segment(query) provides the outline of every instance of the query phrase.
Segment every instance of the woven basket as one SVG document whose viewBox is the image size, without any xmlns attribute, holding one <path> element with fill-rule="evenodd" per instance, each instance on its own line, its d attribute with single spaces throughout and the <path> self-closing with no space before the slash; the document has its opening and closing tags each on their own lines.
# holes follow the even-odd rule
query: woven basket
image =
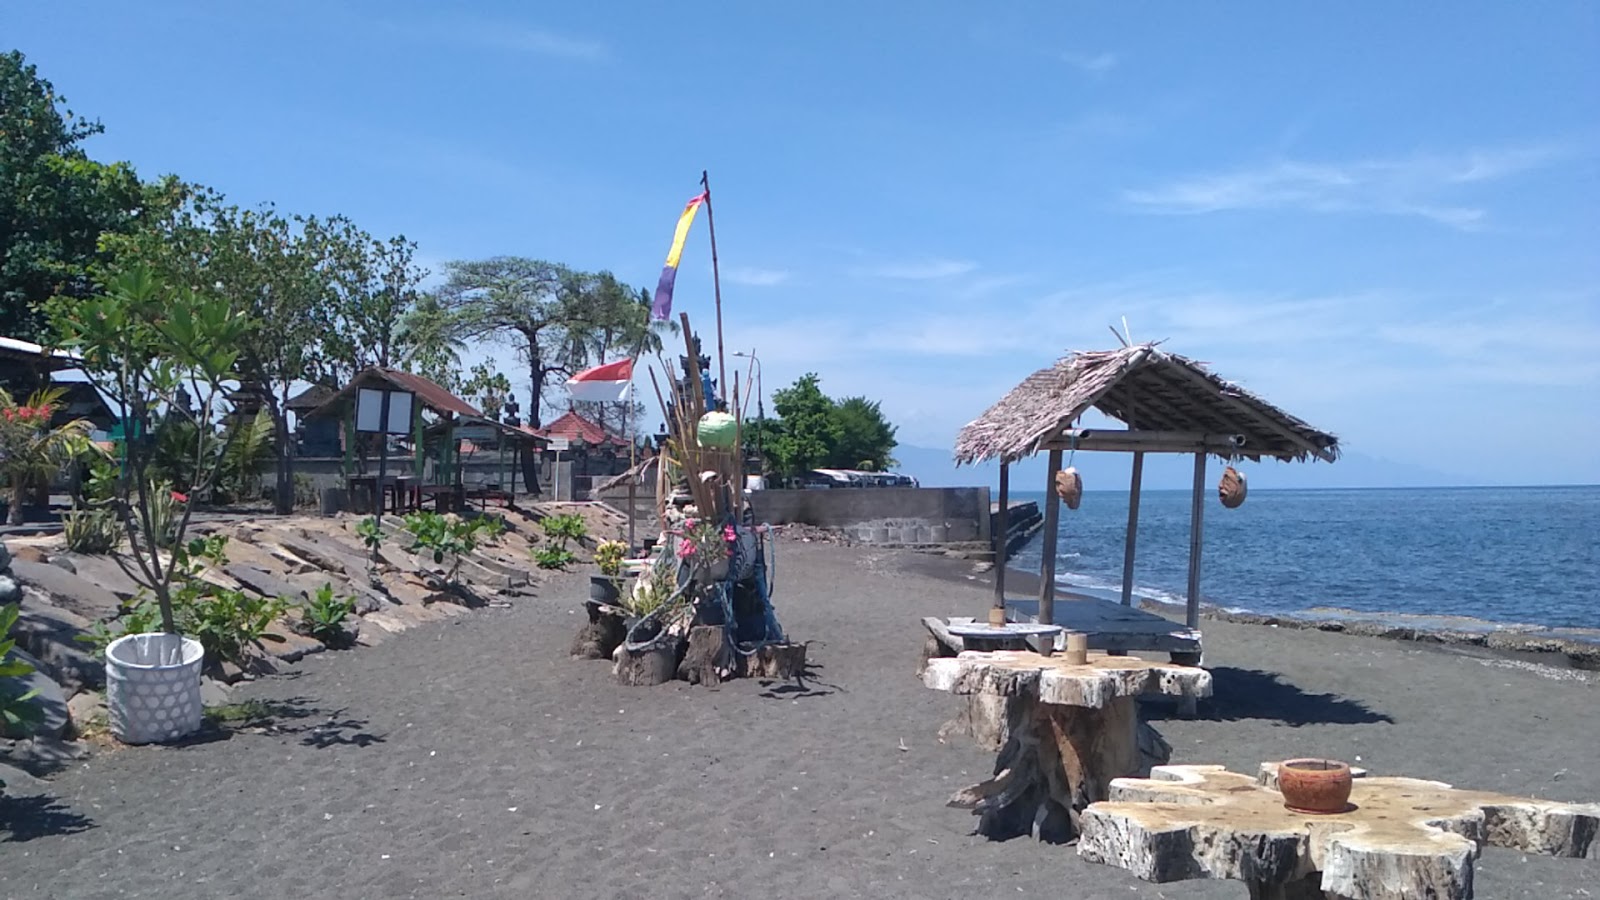
<svg viewBox="0 0 1600 900">
<path fill-rule="evenodd" d="M 1227 466 L 1223 472 L 1218 487 L 1218 491 L 1220 502 L 1225 508 L 1232 509 L 1237 508 L 1245 502 L 1247 491 L 1246 477 L 1231 466 Z"/>
<path fill-rule="evenodd" d="M 150 633 L 128 635 L 113 641 L 106 650 L 107 706 L 111 730 L 119 740 L 131 744 L 169 742 L 199 731 L 202 721 L 200 678 L 204 654 L 199 641 L 173 634 Z"/>
<path fill-rule="evenodd" d="M 1055 474 L 1055 487 L 1058 495 L 1069 509 L 1075 510 L 1079 508 L 1082 496 L 1082 480 L 1075 467 L 1069 467 Z"/>
</svg>

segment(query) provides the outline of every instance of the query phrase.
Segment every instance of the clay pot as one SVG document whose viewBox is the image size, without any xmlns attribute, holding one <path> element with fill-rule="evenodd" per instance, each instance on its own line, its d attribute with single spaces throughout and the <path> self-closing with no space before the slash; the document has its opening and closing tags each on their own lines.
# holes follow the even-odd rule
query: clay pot
<svg viewBox="0 0 1600 900">
<path fill-rule="evenodd" d="M 1278 789 L 1283 796 L 1285 807 L 1293 811 L 1314 814 L 1333 814 L 1348 811 L 1352 785 L 1352 774 L 1348 765 L 1339 761 L 1307 758 L 1284 761 L 1278 766 Z"/>
</svg>

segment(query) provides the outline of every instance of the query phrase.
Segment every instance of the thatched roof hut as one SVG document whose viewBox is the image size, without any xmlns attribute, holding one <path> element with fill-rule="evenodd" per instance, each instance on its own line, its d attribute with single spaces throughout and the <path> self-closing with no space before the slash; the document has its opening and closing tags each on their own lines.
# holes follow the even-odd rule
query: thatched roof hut
<svg viewBox="0 0 1600 900">
<path fill-rule="evenodd" d="M 1127 425 L 1130 432 L 1150 432 L 1150 444 L 1174 449 L 1198 435 L 1211 453 L 1232 458 L 1298 460 L 1316 458 L 1331 462 L 1339 455 L 1337 438 L 1272 405 L 1247 390 L 1216 375 L 1199 362 L 1161 350 L 1152 343 L 1111 350 L 1072 353 L 1050 367 L 1035 372 L 960 432 L 954 448 L 958 465 L 996 458 L 1009 464 L 1057 444 L 1069 444 L 1076 431 L 1072 424 L 1091 407 Z M 1123 440 L 1100 433 L 1078 433 L 1080 449 L 1088 449 L 1085 442 L 1098 436 L 1102 442 Z"/>
<path fill-rule="evenodd" d="M 1337 460 L 1339 440 L 1210 371 L 1205 365 L 1147 343 L 1103 351 L 1071 353 L 1050 367 L 1035 372 L 959 432 L 954 453 L 958 465 L 996 459 L 1000 461 L 999 548 L 1005 547 L 1009 464 L 1046 450 L 1049 456 L 1038 619 L 1047 624 L 1054 622 L 1055 554 L 1059 508 L 1056 480 L 1065 450 L 1133 452 L 1134 456 L 1121 602 L 1131 606 L 1135 543 L 1144 453 L 1194 453 L 1195 461 L 1192 500 L 1186 625 L 1193 630 L 1198 624 L 1201 529 L 1207 458 L 1214 455 L 1226 459 Z M 1086 429 L 1078 426 L 1079 418 L 1091 408 L 1127 425 L 1126 429 Z M 997 559 L 993 624 L 1004 622 L 1006 608 L 1003 559 Z M 1151 636 L 1167 640 L 1157 619 Z M 1124 649 L 1159 649 L 1159 643 L 1146 647 L 1124 645 Z"/>
</svg>

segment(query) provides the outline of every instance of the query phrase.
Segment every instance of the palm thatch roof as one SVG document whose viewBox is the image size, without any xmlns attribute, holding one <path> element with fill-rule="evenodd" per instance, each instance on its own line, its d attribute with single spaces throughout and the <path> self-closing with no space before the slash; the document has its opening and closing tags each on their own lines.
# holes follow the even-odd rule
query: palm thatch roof
<svg viewBox="0 0 1600 900">
<path fill-rule="evenodd" d="M 1077 418 L 1092 407 L 1125 424 L 1132 431 L 1238 436 L 1243 441 L 1231 455 L 1259 461 L 1263 457 L 1291 460 L 1318 458 L 1331 462 L 1339 455 L 1337 438 L 1270 404 L 1245 389 L 1214 374 L 1199 362 L 1160 349 L 1153 342 L 1105 351 L 1073 352 L 1048 368 L 1035 372 L 959 433 L 955 446 L 956 464 L 973 463 L 995 458 L 1008 463 L 1033 455 L 1050 442 L 1063 442 Z"/>
</svg>

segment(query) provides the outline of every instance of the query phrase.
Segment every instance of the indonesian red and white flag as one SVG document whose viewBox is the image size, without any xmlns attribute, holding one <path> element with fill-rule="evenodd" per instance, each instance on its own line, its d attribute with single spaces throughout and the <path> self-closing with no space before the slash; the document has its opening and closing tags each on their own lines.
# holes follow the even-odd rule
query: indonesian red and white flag
<svg viewBox="0 0 1600 900">
<path fill-rule="evenodd" d="M 619 402 L 626 399 L 633 375 L 633 360 L 626 359 L 585 370 L 575 374 L 567 380 L 566 385 L 571 400 L 594 402 Z"/>
</svg>

